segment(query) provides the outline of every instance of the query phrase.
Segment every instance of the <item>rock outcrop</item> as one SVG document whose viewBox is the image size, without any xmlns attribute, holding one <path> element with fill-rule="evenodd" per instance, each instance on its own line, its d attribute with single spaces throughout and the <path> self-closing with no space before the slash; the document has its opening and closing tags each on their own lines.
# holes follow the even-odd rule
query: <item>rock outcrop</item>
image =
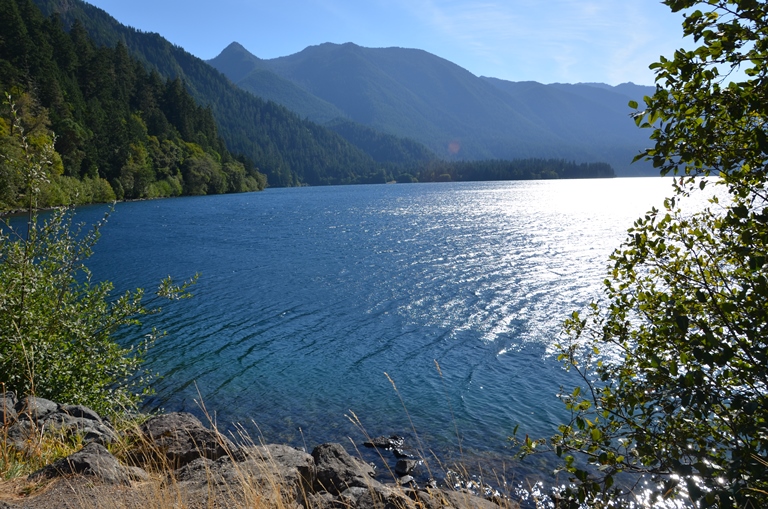
<svg viewBox="0 0 768 509">
<path fill-rule="evenodd" d="M 74 435 L 80 436 L 85 444 L 96 443 L 103 445 L 112 444 L 119 438 L 110 425 L 102 420 L 97 413 L 83 406 L 60 405 L 44 398 L 28 397 L 16 402 L 12 411 L 8 411 L 8 395 L 0 403 L 4 411 L 4 417 L 5 435 L 10 443 L 19 451 L 27 451 L 41 434 L 57 432 L 60 436 L 70 437 Z"/>
<path fill-rule="evenodd" d="M 130 467 L 122 465 L 103 445 L 93 442 L 88 444 L 79 451 L 65 458 L 59 460 L 37 471 L 29 476 L 29 480 L 34 481 L 72 474 L 80 474 L 97 478 L 106 484 L 117 484 L 130 485 L 132 480 L 139 481 L 148 479 L 148 474 L 142 469 L 135 467 Z"/>
<path fill-rule="evenodd" d="M 236 446 L 224 436 L 213 430 L 206 428 L 198 418 L 191 414 L 183 412 L 177 412 L 160 415 L 152 418 L 140 426 L 141 439 L 133 455 L 139 463 L 155 462 L 158 467 L 169 467 L 177 469 L 199 458 L 214 460 L 233 453 L 237 450 Z"/>
<path fill-rule="evenodd" d="M 130 437 L 120 437 L 108 422 L 87 407 L 62 405 L 40 398 L 27 397 L 19 401 L 7 393 L 0 401 L 3 432 L 13 447 L 25 452 L 37 437 L 49 432 L 78 435 L 85 445 L 82 449 L 31 474 L 28 478 L 32 483 L 62 477 L 73 483 L 80 478 L 91 479 L 87 486 L 118 486 L 122 493 L 150 479 L 150 475 L 164 477 L 160 485 L 172 490 L 178 502 L 187 507 L 221 507 L 246 506 L 324 509 L 448 509 L 491 509 L 497 505 L 466 490 L 438 488 L 434 480 L 420 488 L 409 475 L 421 462 L 410 457 L 400 459 L 395 468 L 401 478 L 387 484 L 375 479 L 373 467 L 348 453 L 341 444 L 321 444 L 310 453 L 285 445 L 237 445 L 189 413 L 172 413 L 155 416 L 130 433 Z M 398 458 L 405 444 L 400 436 L 376 438 L 369 446 L 390 450 Z M 120 442 L 122 463 L 105 446 Z M 16 506 L 0 501 L 0 507 L 35 507 L 27 503 Z M 137 499 L 125 507 L 142 507 Z"/>
</svg>

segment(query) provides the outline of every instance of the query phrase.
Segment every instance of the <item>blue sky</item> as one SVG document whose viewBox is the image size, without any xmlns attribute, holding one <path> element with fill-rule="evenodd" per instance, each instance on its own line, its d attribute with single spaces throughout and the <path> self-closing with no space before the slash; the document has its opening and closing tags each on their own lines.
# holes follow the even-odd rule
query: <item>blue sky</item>
<svg viewBox="0 0 768 509">
<path fill-rule="evenodd" d="M 296 53 L 308 46 L 328 42 L 351 42 L 368 47 L 405 47 L 422 49 L 451 61 L 476 74 L 515 81 L 564 82 L 602 82 L 614 85 L 628 81 L 652 86 L 653 74 L 647 67 L 661 55 L 670 55 L 682 45 L 681 14 L 674 14 L 657 0 L 369 0 L 87 0 L 111 14 L 122 23 L 147 31 L 156 32 L 200 58 L 211 59 L 231 42 L 237 41 L 259 58 L 273 58 Z"/>
</svg>

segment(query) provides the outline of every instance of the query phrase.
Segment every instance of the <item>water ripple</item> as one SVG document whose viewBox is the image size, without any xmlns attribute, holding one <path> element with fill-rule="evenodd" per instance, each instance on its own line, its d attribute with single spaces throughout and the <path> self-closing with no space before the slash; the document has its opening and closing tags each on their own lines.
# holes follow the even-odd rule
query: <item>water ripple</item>
<svg viewBox="0 0 768 509">
<path fill-rule="evenodd" d="M 220 423 L 256 421 L 265 439 L 299 444 L 298 426 L 308 441 L 346 441 L 346 436 L 361 437 L 344 416 L 351 409 L 365 421 L 369 434 L 408 432 L 410 426 L 401 404 L 401 397 L 424 443 L 449 457 L 457 445 L 454 424 L 460 429 L 464 454 L 490 462 L 509 459 L 506 438 L 516 424 L 532 436 L 549 435 L 565 413 L 555 395 L 561 385 L 573 383 L 547 352 L 560 333 L 562 319 L 598 294 L 609 254 L 619 243 L 634 219 L 668 194 L 669 180 L 614 180 L 604 181 L 517 182 L 275 189 L 256 194 L 191 198 L 119 204 L 104 231 L 92 264 L 95 277 L 113 280 L 119 290 L 152 285 L 169 274 L 179 279 L 201 272 L 195 298 L 165 306 L 165 312 L 146 321 L 169 332 L 150 354 L 149 368 L 164 375 L 156 385 L 158 393 L 148 406 L 199 412 L 194 401 L 201 395 L 209 408 L 214 407 Z M 90 207 L 79 211 L 82 221 L 98 217 L 104 208 Z M 125 330 L 124 342 L 134 341 L 138 331 Z M 397 384 L 397 393 L 383 374 L 387 372 Z"/>
</svg>

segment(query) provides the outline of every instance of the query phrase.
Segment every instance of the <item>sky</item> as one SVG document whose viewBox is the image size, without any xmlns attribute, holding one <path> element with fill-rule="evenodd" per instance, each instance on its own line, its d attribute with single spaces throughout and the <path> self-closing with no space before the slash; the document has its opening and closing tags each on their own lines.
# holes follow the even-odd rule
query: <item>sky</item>
<svg viewBox="0 0 768 509">
<path fill-rule="evenodd" d="M 108 12 L 120 22 L 146 32 L 155 32 L 202 59 L 212 59 L 232 42 L 238 42 L 257 57 L 267 59 L 294 54 L 311 45 L 352 42 L 365 47 L 400 47 L 421 49 L 453 62 L 475 74 L 513 81 L 537 81 L 541 83 L 601 82 L 613 85 L 628 82 L 644 85 L 654 85 L 654 73 L 647 68 L 662 55 L 669 56 L 684 44 L 681 25 L 683 15 L 673 13 L 657 0 L 229 0 L 86 0 Z"/>
</svg>

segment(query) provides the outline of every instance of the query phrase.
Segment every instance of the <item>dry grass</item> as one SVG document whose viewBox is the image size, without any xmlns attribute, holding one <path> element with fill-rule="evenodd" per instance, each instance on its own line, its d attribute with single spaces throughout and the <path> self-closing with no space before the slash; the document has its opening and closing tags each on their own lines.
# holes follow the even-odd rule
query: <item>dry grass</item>
<svg viewBox="0 0 768 509">
<path fill-rule="evenodd" d="M 81 436 L 54 429 L 47 430 L 37 426 L 31 421 L 32 429 L 21 450 L 14 447 L 9 440 L 7 427 L 3 426 L 0 432 L 0 478 L 6 480 L 28 475 L 37 470 L 57 460 L 65 457 L 81 449 L 84 444 Z"/>
<path fill-rule="evenodd" d="M 224 470 L 207 460 L 197 460 L 183 469 L 176 469 L 154 443 L 149 443 L 139 428 L 146 416 L 116 422 L 119 440 L 107 447 L 122 464 L 140 466 L 148 473 L 148 477 L 129 486 L 104 485 L 82 475 L 35 483 L 26 480 L 27 475 L 82 448 L 82 437 L 62 432 L 44 433 L 42 429 L 33 434 L 22 452 L 15 449 L 8 440 L 6 426 L 0 436 L 0 474 L 4 480 L 0 482 L 0 507 L 4 501 L 14 506 L 47 509 L 59 508 L 154 509 L 176 508 L 183 509 L 243 508 L 268 509 L 317 509 L 329 507 L 298 478 L 282 479 L 276 462 L 261 439 L 253 439 L 241 425 L 230 438 L 238 447 L 237 451 L 231 449 L 203 404 L 198 404 L 208 420 L 208 427 L 215 431 L 229 459 Z M 431 489 L 435 505 L 417 498 L 413 500 L 407 496 L 408 486 L 399 486 L 397 473 L 388 471 L 393 491 L 401 502 L 393 505 L 417 509 L 445 506 L 475 507 L 469 494 L 474 493 L 490 499 L 503 509 L 515 509 L 519 507 L 507 493 L 496 492 L 489 497 L 488 486 L 479 478 L 470 476 L 468 469 L 461 465 L 446 468 L 432 452 L 425 451 L 415 428 L 410 424 L 418 445 L 417 458 L 433 479 L 439 474 L 457 490 L 449 494 Z M 361 422 L 353 412 L 349 418 L 367 440 L 371 439 Z M 505 486 L 503 479 L 494 474 L 497 486 Z M 390 464 L 377 449 L 382 465 Z M 190 469 L 196 472 L 193 482 L 187 474 Z M 393 380 L 387 376 L 399 398 L 399 392 Z M 352 442 L 359 458 L 363 455 Z M 405 402 L 400 398 L 407 415 Z"/>
<path fill-rule="evenodd" d="M 26 480 L 29 474 L 57 460 L 80 450 L 83 445 L 82 438 L 76 435 L 69 436 L 63 432 L 45 433 L 36 431 L 27 442 L 25 451 L 21 452 L 14 448 L 7 436 L 7 428 L 3 426 L 3 434 L 0 441 L 0 469 L 3 479 L 0 483 L 0 501 L 20 506 L 47 509 L 66 507 L 82 509 L 91 508 L 122 509 L 155 509 L 176 508 L 180 509 L 227 508 L 296 509 L 296 498 L 302 494 L 287 487 L 286 483 L 275 474 L 275 463 L 261 457 L 246 464 L 235 460 L 234 451 L 228 451 L 231 462 L 230 475 L 225 479 L 205 461 L 199 461 L 204 474 L 205 483 L 191 483 L 177 478 L 177 472 L 161 452 L 156 450 L 154 454 L 140 454 L 144 460 L 140 466 L 149 474 L 148 479 L 125 486 L 105 485 L 84 476 L 75 476 L 36 482 Z M 124 464 L 135 463 L 137 450 L 145 452 L 157 446 L 148 442 L 139 431 L 140 420 L 131 424 L 123 423 L 119 441 L 109 446 L 109 450 Z M 256 446 L 252 443 L 240 445 Z"/>
</svg>

